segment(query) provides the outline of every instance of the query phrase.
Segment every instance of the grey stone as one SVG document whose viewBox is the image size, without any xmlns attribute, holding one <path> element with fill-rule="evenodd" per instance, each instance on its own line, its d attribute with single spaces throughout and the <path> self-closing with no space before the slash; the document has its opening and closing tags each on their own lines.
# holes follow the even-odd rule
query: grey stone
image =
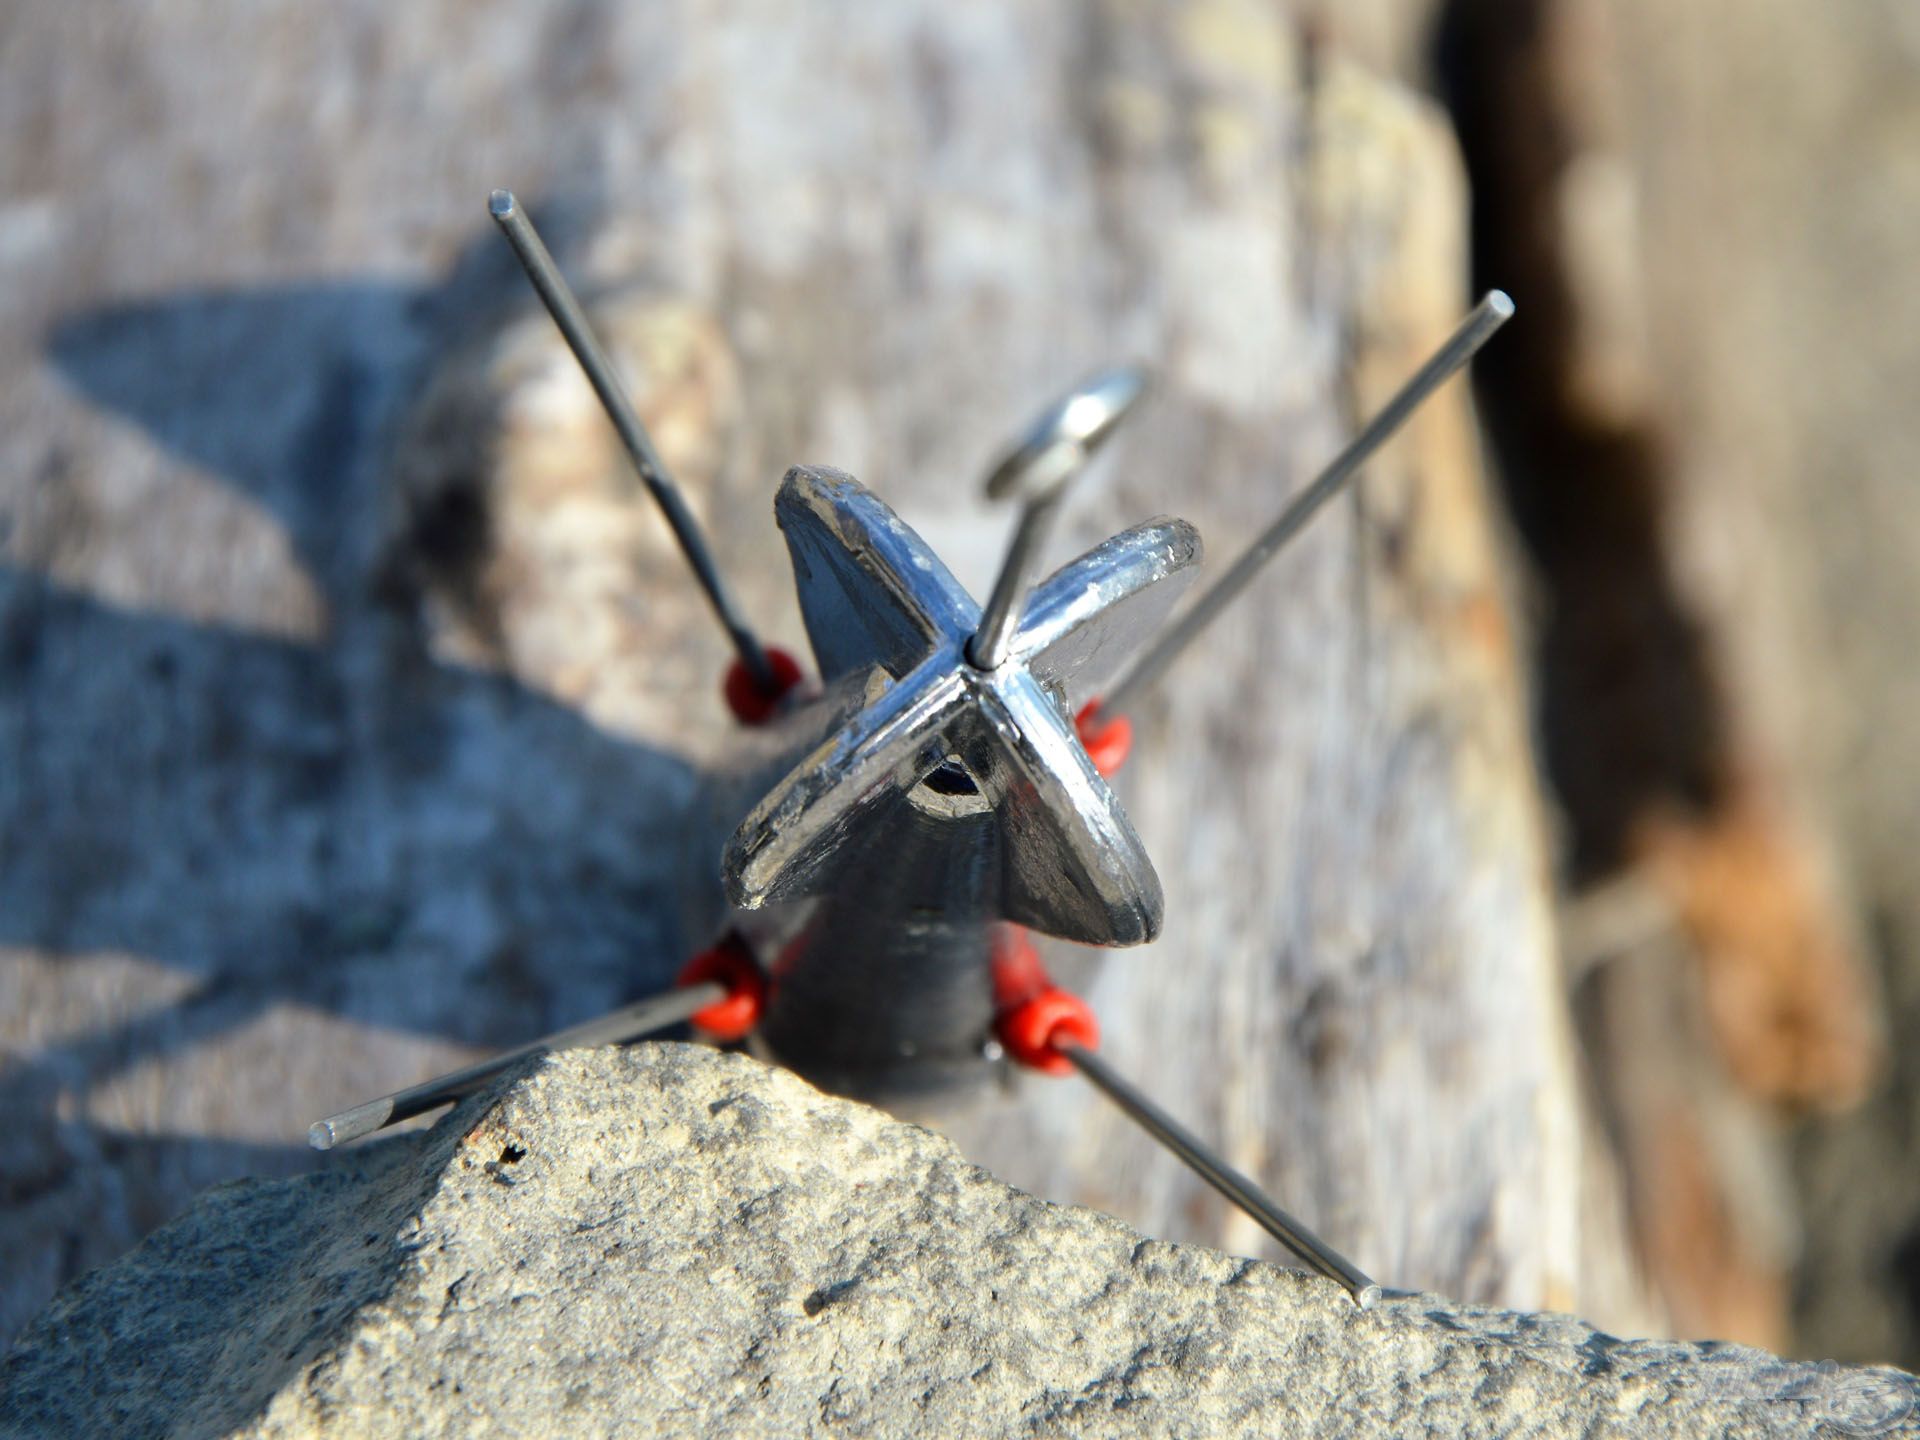
<svg viewBox="0 0 1920 1440">
<path fill-rule="evenodd" d="M 1001 1184 L 932 1133 L 834 1098 L 743 1056 L 657 1044 L 551 1057 L 463 1105 L 433 1130 L 348 1152 L 316 1176 L 220 1186 L 125 1258 L 64 1292 L 0 1368 L 0 1430 L 9 1435 L 597 1434 L 1110 1435 L 1312 1434 L 1605 1435 L 1917 1434 L 1914 1381 L 1905 1375 L 1790 1362 L 1742 1347 L 1617 1340 L 1571 1318 L 1457 1306 L 1429 1295 L 1395 1293 L 1363 1313 L 1330 1281 L 1197 1247 L 1157 1243 L 1101 1213 L 1045 1203 Z"/>
</svg>

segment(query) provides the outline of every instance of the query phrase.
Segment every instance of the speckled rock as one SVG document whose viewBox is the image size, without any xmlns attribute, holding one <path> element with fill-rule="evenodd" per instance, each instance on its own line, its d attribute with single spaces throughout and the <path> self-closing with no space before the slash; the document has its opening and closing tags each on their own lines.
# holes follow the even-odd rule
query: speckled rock
<svg viewBox="0 0 1920 1440">
<path fill-rule="evenodd" d="M 9 1434 L 305 1436 L 323 1434 L 1053 1435 L 1404 1434 L 1494 1435 L 1917 1434 L 1914 1381 L 1904 1375 L 1789 1362 L 1746 1348 L 1616 1340 L 1570 1318 L 1455 1306 L 1431 1296 L 1397 1293 L 1362 1313 L 1329 1281 L 1204 1249 L 1153 1242 L 1101 1213 L 1047 1204 L 1002 1185 L 931 1133 L 835 1098 L 747 1058 L 671 1044 L 557 1056 L 461 1107 L 431 1132 L 350 1152 L 318 1176 L 221 1186 L 127 1257 L 63 1293 L 0 1368 L 0 1431 Z"/>
</svg>

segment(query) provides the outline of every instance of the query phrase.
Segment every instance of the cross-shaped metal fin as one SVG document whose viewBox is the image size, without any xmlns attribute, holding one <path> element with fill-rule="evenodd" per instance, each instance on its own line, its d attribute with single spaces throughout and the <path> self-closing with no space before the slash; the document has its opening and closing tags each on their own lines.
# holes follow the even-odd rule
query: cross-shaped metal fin
<svg viewBox="0 0 1920 1440">
<path fill-rule="evenodd" d="M 1136 945 L 1157 935 L 1163 910 L 1159 882 L 1132 826 L 1075 734 L 1071 716 L 1156 628 L 1192 576 L 1201 551 L 1197 533 L 1181 520 L 1155 520 L 1114 537 L 1034 587 L 1005 663 L 988 672 L 968 663 L 965 649 L 979 622 L 979 608 L 926 545 L 879 499 L 840 472 L 798 467 L 787 474 L 776 507 L 793 559 L 803 615 L 824 679 L 869 672 L 877 694 L 779 781 L 742 824 L 727 848 L 724 873 L 733 903 L 749 908 L 860 883 L 849 871 L 891 824 L 939 825 L 945 817 L 993 812 L 991 833 L 965 826 L 967 845 L 990 844 L 996 855 L 987 904 L 999 916 L 1044 932 L 1096 945 Z M 936 771 L 949 783 L 928 788 Z"/>
<path fill-rule="evenodd" d="M 793 467 L 785 477 L 776 498 L 775 512 L 790 552 L 802 614 L 823 683 L 879 666 L 894 676 L 904 675 L 942 639 L 958 631 L 970 634 L 978 619 L 978 606 L 924 541 L 885 504 L 847 473 L 823 467 Z"/>
</svg>

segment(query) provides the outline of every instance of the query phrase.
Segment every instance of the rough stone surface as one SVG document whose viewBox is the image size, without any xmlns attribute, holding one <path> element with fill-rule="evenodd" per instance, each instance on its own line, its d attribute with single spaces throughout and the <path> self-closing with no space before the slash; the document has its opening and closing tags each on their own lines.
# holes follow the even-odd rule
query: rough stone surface
<svg viewBox="0 0 1920 1440">
<path fill-rule="evenodd" d="M 429 1134 L 368 1147 L 312 1178 L 222 1186 L 134 1252 L 63 1294 L 0 1368 L 0 1427 L 8 1435 L 626 1434 L 727 1435 L 1440 1435 L 1626 1436 L 1920 1434 L 1911 1377 L 1781 1361 L 1752 1349 L 1617 1340 L 1570 1318 L 1455 1306 L 1434 1296 L 1398 1292 L 1363 1314 L 1329 1281 L 1204 1249 L 1158 1243 L 1099 1213 L 1050 1205 L 1002 1185 L 931 1133 L 831 1097 L 745 1057 L 667 1044 L 561 1055 L 463 1106 Z"/>
</svg>

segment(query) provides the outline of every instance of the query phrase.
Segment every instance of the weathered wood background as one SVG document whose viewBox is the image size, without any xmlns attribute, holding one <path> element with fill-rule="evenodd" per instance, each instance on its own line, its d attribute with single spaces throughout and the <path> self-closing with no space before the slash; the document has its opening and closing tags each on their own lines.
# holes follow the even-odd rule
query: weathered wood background
<svg viewBox="0 0 1920 1440">
<path fill-rule="evenodd" d="M 0 1334 L 15 1331 L 62 1281 L 116 1253 L 211 1181 L 320 1164 L 299 1143 L 309 1118 L 657 987 L 699 941 L 711 879 L 704 773 L 725 758 L 721 642 L 646 507 L 624 490 L 588 401 L 482 214 L 488 188 L 513 184 L 577 278 L 597 283 L 662 445 L 684 473 L 753 612 L 785 643 L 800 635 L 770 495 L 787 462 L 829 462 L 861 475 L 982 589 L 1007 524 L 975 498 L 982 464 L 1044 396 L 1118 355 L 1150 360 L 1160 386 L 1102 479 L 1077 497 L 1061 554 L 1154 512 L 1188 516 L 1225 558 L 1466 308 L 1463 187 L 1444 126 L 1428 108 L 1314 50 L 1283 11 L 1247 2 L 827 6 L 478 3 L 83 6 L 20 0 L 0 32 L 0 1033 L 11 1138 L 0 1190 Z M 1516 667 L 1464 392 L 1455 386 L 1153 700 L 1122 792 L 1167 883 L 1167 934 L 1150 950 L 1059 960 L 1101 1010 L 1111 1055 L 1383 1280 L 1522 1306 L 1576 1306 L 1626 1327 L 1638 1322 L 1606 1171 L 1585 1147 Z M 1150 1231 L 1261 1252 L 1259 1238 L 1076 1084 L 1027 1082 L 989 1114 L 950 1117 L 967 1151 L 1018 1184 L 1108 1208 Z"/>
<path fill-rule="evenodd" d="M 1814 6 L 1767 0 L 1354 0 L 1334 13 L 1344 46 L 1442 99 L 1454 113 L 1473 189 L 1476 268 L 1527 294 L 1531 324 L 1478 367 L 1498 471 L 1524 537 L 1549 788 L 1569 835 L 1568 967 L 1585 975 L 1575 999 L 1583 1042 L 1632 1186 L 1634 1226 L 1678 1328 L 1839 1358 L 1920 1365 L 1920 1147 L 1920 891 L 1912 884 L 1918 776 L 1912 636 L 1916 589 L 1920 263 L 1920 11 L 1905 0 Z"/>
</svg>

